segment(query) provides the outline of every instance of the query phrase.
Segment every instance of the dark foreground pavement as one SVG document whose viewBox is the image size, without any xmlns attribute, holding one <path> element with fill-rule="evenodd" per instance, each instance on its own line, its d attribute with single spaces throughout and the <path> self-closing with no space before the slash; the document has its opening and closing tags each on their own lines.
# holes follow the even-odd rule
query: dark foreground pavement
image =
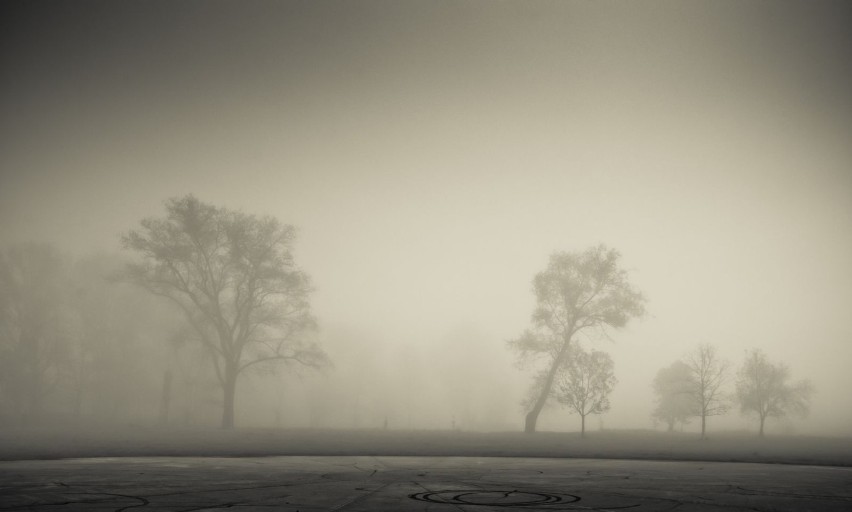
<svg viewBox="0 0 852 512">
<path fill-rule="evenodd" d="M 228 509 L 243 511 L 414 511 L 599 510 L 666 511 L 852 511 L 852 468 L 711 462 L 672 462 L 574 459 L 393 457 L 273 457 L 265 458 L 111 458 L 0 462 L 0 511 L 192 511 Z"/>
</svg>

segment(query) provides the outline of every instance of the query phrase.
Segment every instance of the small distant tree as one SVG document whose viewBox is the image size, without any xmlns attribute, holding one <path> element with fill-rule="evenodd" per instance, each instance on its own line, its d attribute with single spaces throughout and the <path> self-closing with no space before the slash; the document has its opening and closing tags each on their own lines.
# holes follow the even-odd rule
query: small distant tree
<svg viewBox="0 0 852 512">
<path fill-rule="evenodd" d="M 789 383 L 790 371 L 786 365 L 771 363 L 762 351 L 755 350 L 750 352 L 739 371 L 736 386 L 737 397 L 742 413 L 756 415 L 759 420 L 759 436 L 763 438 L 765 420 L 769 417 L 781 418 L 789 415 L 806 416 L 809 411 L 809 402 L 814 390 L 809 381 L 804 380 L 796 383 Z"/>
<path fill-rule="evenodd" d="M 690 418 L 699 414 L 696 399 L 696 384 L 690 367 L 682 361 L 676 361 L 671 365 L 659 370 L 653 382 L 653 388 L 656 398 L 657 405 L 652 414 L 655 421 L 666 423 L 669 432 L 673 431 L 676 424 L 684 425 L 689 423 Z"/>
<path fill-rule="evenodd" d="M 692 379 L 694 383 L 694 398 L 697 408 L 697 415 L 701 417 L 701 437 L 706 438 L 706 417 L 725 414 L 729 409 L 729 403 L 723 392 L 723 386 L 727 379 L 729 364 L 718 356 L 716 349 L 712 345 L 705 343 L 698 346 L 694 352 L 687 356 L 686 363 L 690 370 Z"/>
<path fill-rule="evenodd" d="M 532 315 L 533 328 L 526 331 L 519 337 L 508 342 L 509 348 L 517 352 L 521 362 L 535 361 L 542 365 L 532 391 L 536 395 L 530 400 L 525 422 L 525 432 L 535 433 L 537 420 L 550 394 L 556 374 L 564 367 L 572 340 L 582 333 L 589 337 L 606 335 L 607 329 L 624 327 L 630 319 L 644 315 L 645 298 L 628 281 L 627 272 L 619 267 L 620 254 L 616 250 L 600 245 L 581 252 L 559 252 L 552 254 L 547 268 L 533 278 L 533 288 L 537 304 Z"/>
<path fill-rule="evenodd" d="M 554 393 L 556 399 L 573 413 L 577 413 L 581 419 L 581 437 L 585 437 L 585 424 L 586 416 L 590 414 L 602 414 L 610 409 L 609 395 L 617 381 L 614 375 L 614 364 L 612 358 L 607 353 L 597 350 L 585 351 L 576 346 L 570 352 L 565 366 L 558 375 Z"/>
<path fill-rule="evenodd" d="M 209 355 L 224 395 L 222 428 L 233 428 L 235 392 L 238 376 L 249 368 L 276 362 L 293 362 L 317 368 L 329 363 L 326 354 L 308 335 L 315 327 L 308 298 L 311 288 L 308 276 L 296 266 L 291 253 L 296 231 L 293 226 L 282 224 L 271 216 L 260 217 L 209 205 L 189 195 L 166 201 L 166 217 L 145 219 L 138 230 L 131 231 L 122 239 L 124 247 L 141 255 L 141 261 L 127 266 L 126 277 L 154 294 L 167 298 L 179 308 Z"/>
</svg>

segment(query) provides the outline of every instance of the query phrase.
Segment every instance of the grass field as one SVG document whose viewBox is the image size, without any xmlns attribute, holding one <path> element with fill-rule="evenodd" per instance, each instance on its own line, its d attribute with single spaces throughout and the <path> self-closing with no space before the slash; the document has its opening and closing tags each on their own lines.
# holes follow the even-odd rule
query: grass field
<svg viewBox="0 0 852 512">
<path fill-rule="evenodd" d="M 232 431 L 195 428 L 161 428 L 139 427 L 116 429 L 77 428 L 67 429 L 0 429 L 0 460 L 49 459 L 87 457 L 160 456 L 267 456 L 288 455 L 479 456 L 601 458 L 667 460 L 699 460 L 852 466 L 852 438 L 795 436 L 758 438 L 748 433 L 720 433 L 702 441 L 696 434 L 667 433 L 652 431 L 609 431 L 589 432 L 584 440 L 575 433 L 540 432 L 530 436 L 519 432 L 497 432 L 493 433 L 448 431 L 260 429 L 239 429 Z"/>
</svg>

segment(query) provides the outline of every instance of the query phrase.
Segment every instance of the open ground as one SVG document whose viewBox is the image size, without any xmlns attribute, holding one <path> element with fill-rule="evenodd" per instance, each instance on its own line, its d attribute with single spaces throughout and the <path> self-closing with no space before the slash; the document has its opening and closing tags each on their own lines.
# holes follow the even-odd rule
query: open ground
<svg viewBox="0 0 852 512">
<path fill-rule="evenodd" d="M 443 510 L 535 510 L 740 511 L 847 511 L 852 505 L 852 467 L 750 464 L 745 463 L 476 457 L 290 457 L 250 458 L 105 458 L 0 462 L 0 510 L 9 511 L 163 510 L 184 512 L 221 509 L 310 511 Z"/>
<path fill-rule="evenodd" d="M 743 434 L 722 434 L 703 441 L 691 434 L 669 434 L 650 431 L 595 431 L 583 440 L 575 434 L 541 432 L 536 434 L 420 431 L 243 429 L 234 431 L 140 427 L 120 430 L 87 428 L 61 430 L 4 430 L 0 438 L 0 511 L 36 510 L 193 511 L 226 509 L 303 511 L 326 510 L 364 511 L 369 510 L 625 510 L 658 511 L 751 510 L 755 511 L 848 510 L 852 507 L 852 445 L 847 438 L 782 437 L 762 439 Z"/>
<path fill-rule="evenodd" d="M 492 432 L 324 429 L 250 429 L 224 430 L 212 428 L 98 427 L 82 426 L 55 428 L 0 429 L 0 460 L 146 456 L 211 456 L 236 457 L 310 455 L 315 456 L 454 456 L 590 458 L 779 463 L 810 465 L 852 466 L 852 439 L 845 437 L 774 436 L 759 438 L 753 433 L 711 433 L 709 439 L 700 439 L 696 433 L 670 433 L 648 430 L 614 430 L 589 432 L 584 439 L 577 433 L 542 432 L 530 436 L 520 432 Z"/>
</svg>

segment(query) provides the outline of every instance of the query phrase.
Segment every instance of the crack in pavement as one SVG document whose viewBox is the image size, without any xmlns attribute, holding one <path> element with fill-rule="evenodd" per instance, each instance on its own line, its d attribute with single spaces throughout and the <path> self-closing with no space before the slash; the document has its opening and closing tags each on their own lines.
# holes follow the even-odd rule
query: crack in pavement
<svg viewBox="0 0 852 512">
<path fill-rule="evenodd" d="M 66 495 L 96 495 L 118 497 L 138 500 L 142 503 L 120 508 L 115 511 L 119 512 L 148 505 L 153 498 L 157 498 L 226 492 L 236 492 L 269 489 L 299 485 L 307 485 L 326 482 L 315 481 L 311 482 L 299 482 L 259 486 L 235 487 L 211 489 L 202 489 L 186 491 L 147 494 L 143 496 L 88 490 L 62 493 Z M 61 506 L 92 503 L 105 503 L 111 501 L 109 498 L 56 502 L 35 502 L 22 506 L 18 505 L 5 507 L 0 505 L 0 510 L 15 510 L 23 508 Z M 63 484 L 64 487 L 73 488 L 67 484 Z M 289 494 L 280 497 L 291 496 Z M 202 509 L 211 507 L 200 507 Z"/>
<path fill-rule="evenodd" d="M 263 465 L 255 461 L 186 461 L 146 462 L 146 467 L 159 469 L 139 474 L 137 461 L 81 466 L 77 463 L 22 463 L 0 466 L 0 511 L 98 510 L 120 512 L 167 510 L 181 512 L 255 508 L 259 510 L 327 510 L 342 512 L 375 509 L 420 510 L 424 507 L 458 512 L 480 510 L 516 509 L 617 512 L 632 509 L 668 511 L 687 510 L 795 510 L 805 507 L 834 511 L 847 510 L 852 500 L 852 486 L 847 473 L 816 473 L 807 467 L 797 468 L 720 464 L 695 473 L 680 471 L 681 466 L 626 462 L 616 464 L 566 460 L 516 461 L 508 459 L 437 459 L 381 458 L 376 457 L 265 459 Z M 408 500 L 412 493 L 433 495 L 432 505 Z M 582 496 L 582 503 L 558 502 L 555 496 Z M 463 503 L 454 503 L 446 489 L 457 490 Z M 539 501 L 535 494 L 553 495 L 552 501 Z"/>
<path fill-rule="evenodd" d="M 347 507 L 353 504 L 363 500 L 381 490 L 393 484 L 395 482 L 389 482 L 383 485 L 364 494 L 357 495 L 353 497 L 348 499 L 341 503 L 328 509 L 331 512 L 337 511 Z"/>
<path fill-rule="evenodd" d="M 62 506 L 82 504 L 105 504 L 114 500 L 110 498 L 97 498 L 95 499 L 89 499 L 59 502 L 33 502 L 22 506 L 0 507 L 0 510 L 11 510 L 23 508 L 31 509 L 41 507 L 47 507 Z M 73 492 L 64 494 L 69 495 L 107 496 L 137 500 L 141 503 L 134 505 L 126 506 L 116 509 L 116 512 L 122 512 L 129 509 L 146 506 L 150 503 L 146 498 L 139 496 L 105 492 Z"/>
<path fill-rule="evenodd" d="M 836 495 L 796 494 L 798 493 L 787 493 L 768 491 L 761 491 L 752 489 L 748 489 L 740 486 L 733 486 L 732 490 L 727 491 L 736 494 L 755 496 L 771 496 L 795 498 L 806 499 L 835 500 L 852 501 L 852 496 Z"/>
</svg>

